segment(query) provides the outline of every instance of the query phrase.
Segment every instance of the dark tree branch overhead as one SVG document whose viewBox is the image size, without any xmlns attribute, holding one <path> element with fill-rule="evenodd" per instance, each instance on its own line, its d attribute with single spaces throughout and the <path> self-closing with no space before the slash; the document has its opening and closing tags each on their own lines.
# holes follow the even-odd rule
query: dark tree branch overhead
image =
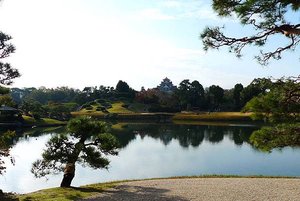
<svg viewBox="0 0 300 201">
<path fill-rule="evenodd" d="M 270 59 L 281 59 L 281 54 L 287 50 L 294 50 L 298 45 L 300 41 L 300 24 L 298 23 L 294 24 L 287 21 L 286 16 L 287 12 L 290 10 L 298 11 L 300 7 L 300 1 L 296 0 L 213 0 L 213 7 L 219 16 L 226 17 L 236 15 L 242 24 L 252 26 L 256 33 L 249 36 L 237 38 L 224 35 L 222 31 L 223 27 L 209 27 L 205 28 L 201 35 L 204 46 L 204 50 L 213 49 L 217 49 L 224 46 L 229 46 L 229 52 L 234 52 L 239 58 L 242 54 L 241 53 L 244 48 L 249 45 L 253 45 L 261 47 L 265 45 L 272 35 L 281 35 L 290 42 L 286 45 L 280 46 L 276 49 L 268 52 L 260 51 L 260 55 L 256 56 L 256 58 L 262 66 L 268 64 Z"/>
</svg>

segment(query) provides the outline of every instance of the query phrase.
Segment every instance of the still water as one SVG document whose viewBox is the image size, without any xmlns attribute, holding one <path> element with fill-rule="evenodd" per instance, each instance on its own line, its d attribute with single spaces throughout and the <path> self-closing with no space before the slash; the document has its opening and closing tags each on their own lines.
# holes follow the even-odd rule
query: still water
<svg viewBox="0 0 300 201">
<path fill-rule="evenodd" d="M 113 126 L 113 132 L 119 140 L 121 145 L 120 151 L 118 156 L 109 157 L 111 164 L 109 170 L 96 170 L 78 165 L 76 167 L 76 175 L 71 185 L 77 186 L 94 183 L 117 180 L 180 176 L 186 176 L 212 174 L 251 175 L 296 176 L 300 176 L 300 149 L 287 147 L 283 149 L 275 149 L 271 153 L 258 151 L 249 142 L 249 137 L 253 131 L 260 128 L 252 125 L 233 124 L 203 125 L 151 124 L 142 123 L 121 123 Z M 11 152 L 16 162 L 14 166 L 8 162 L 6 163 L 7 169 L 5 174 L 0 177 L 0 188 L 4 191 L 11 191 L 19 193 L 24 193 L 46 188 L 59 186 L 62 178 L 62 173 L 55 175 L 48 175 L 47 178 L 35 178 L 31 171 L 32 163 L 41 157 L 46 142 L 54 135 L 64 132 L 64 128 L 35 129 L 19 133 L 20 136 L 15 142 Z"/>
</svg>

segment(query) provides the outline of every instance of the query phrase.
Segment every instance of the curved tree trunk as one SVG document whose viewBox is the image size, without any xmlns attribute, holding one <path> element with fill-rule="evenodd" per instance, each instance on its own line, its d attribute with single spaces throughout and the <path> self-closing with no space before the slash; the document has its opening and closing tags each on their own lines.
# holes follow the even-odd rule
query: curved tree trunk
<svg viewBox="0 0 300 201">
<path fill-rule="evenodd" d="M 63 179 L 61 183 L 60 187 L 70 187 L 71 185 L 71 183 L 75 175 L 75 164 L 73 163 L 68 163 L 65 168 L 64 173 Z"/>
</svg>

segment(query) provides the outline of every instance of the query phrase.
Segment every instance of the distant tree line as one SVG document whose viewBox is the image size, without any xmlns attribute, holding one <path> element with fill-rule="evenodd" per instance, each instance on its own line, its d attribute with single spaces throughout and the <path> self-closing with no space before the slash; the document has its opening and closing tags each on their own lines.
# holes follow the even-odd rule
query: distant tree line
<svg viewBox="0 0 300 201">
<path fill-rule="evenodd" d="M 119 81 L 115 87 L 104 86 L 86 87 L 82 90 L 67 87 L 49 88 L 42 87 L 38 88 L 12 88 L 9 90 L 5 88 L 0 88 L 0 93 L 3 94 L 0 98 L 0 104 L 16 107 L 22 110 L 25 114 L 33 116 L 35 118 L 47 117 L 62 120 L 66 120 L 70 118 L 70 112 L 84 108 L 87 104 L 96 100 L 108 103 L 116 101 L 123 101 L 128 104 L 133 103 L 145 104 L 145 112 L 169 112 L 192 111 L 200 112 L 201 111 L 241 111 L 248 102 L 255 97 L 259 97 L 267 93 L 278 85 L 278 83 L 267 78 L 259 78 L 253 80 L 249 85 L 244 87 L 242 84 L 238 83 L 231 89 L 224 89 L 216 84 L 205 88 L 196 80 L 192 82 L 186 79 L 179 83 L 173 93 L 162 92 L 156 88 L 146 90 L 143 88 L 139 92 L 134 90 L 124 81 Z"/>
<path fill-rule="evenodd" d="M 71 117 L 70 112 L 75 111 L 81 108 L 85 104 L 97 100 L 109 100 L 107 101 L 126 100 L 133 101 L 137 92 L 131 88 L 126 82 L 120 80 L 115 87 L 117 88 L 104 86 L 102 85 L 98 87 L 86 87 L 82 90 L 66 87 L 48 88 L 44 87 L 36 88 L 13 88 L 9 89 L 4 87 L 0 87 L 0 105 L 5 105 L 18 108 L 22 110 L 26 115 L 32 116 L 37 119 L 42 117 L 46 117 L 61 120 L 67 120 Z"/>
<path fill-rule="evenodd" d="M 150 104 L 152 106 L 148 109 L 153 112 L 167 112 L 190 111 L 240 111 L 248 101 L 260 94 L 265 93 L 272 83 L 271 79 L 263 78 L 254 79 L 249 85 L 245 87 L 241 84 L 237 84 L 231 89 L 224 89 L 217 85 L 213 85 L 209 87 L 205 88 L 196 80 L 191 82 L 187 79 L 183 80 L 172 94 L 168 93 L 164 93 L 156 89 L 150 89 L 141 91 L 136 94 L 136 101 L 146 104 Z"/>
</svg>

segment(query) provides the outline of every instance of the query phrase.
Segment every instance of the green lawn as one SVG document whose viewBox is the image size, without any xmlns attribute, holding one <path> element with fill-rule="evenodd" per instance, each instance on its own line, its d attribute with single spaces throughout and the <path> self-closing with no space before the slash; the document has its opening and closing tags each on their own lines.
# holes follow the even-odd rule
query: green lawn
<svg viewBox="0 0 300 201">
<path fill-rule="evenodd" d="M 118 182 L 111 182 L 109 183 L 105 183 L 89 185 L 81 187 L 75 188 L 54 188 L 42 190 L 36 192 L 20 195 L 18 195 L 19 200 L 22 201 L 71 201 L 84 198 L 90 197 L 99 193 L 108 188 L 110 188 L 114 187 L 117 183 Z"/>
<path fill-rule="evenodd" d="M 122 102 L 114 102 L 116 103 L 112 103 L 112 108 L 108 109 L 108 112 L 111 113 L 116 113 L 120 114 L 129 113 L 135 113 L 127 108 L 126 108 L 122 106 L 126 103 Z"/>
<path fill-rule="evenodd" d="M 184 120 L 211 121 L 235 121 L 251 121 L 251 113 L 231 112 L 212 112 L 210 113 L 206 112 L 204 113 L 178 113 L 174 115 L 173 120 L 173 121 Z"/>
<path fill-rule="evenodd" d="M 132 114 L 138 112 L 142 112 L 146 110 L 145 107 L 147 107 L 143 104 L 137 103 L 127 103 L 122 101 L 112 102 L 111 105 L 112 107 L 106 110 L 110 113 L 125 114 Z M 105 112 L 99 111 L 96 110 L 98 106 L 102 106 L 99 104 L 95 104 L 91 105 L 92 109 L 88 110 L 87 109 L 83 109 L 79 111 L 75 112 L 72 112 L 72 115 L 75 116 L 85 115 L 94 116 L 102 116 L 107 114 Z M 129 107 L 124 107 L 126 105 Z"/>
<path fill-rule="evenodd" d="M 66 124 L 66 122 L 63 122 L 58 120 L 46 118 L 42 118 L 38 120 L 35 120 L 34 118 L 27 116 L 24 115 L 22 116 L 25 122 L 25 124 L 29 125 L 42 126 L 60 125 Z"/>
<path fill-rule="evenodd" d="M 251 113 L 231 112 L 217 112 L 207 113 L 209 112 L 201 113 L 195 113 L 189 112 L 191 113 L 176 113 L 172 118 L 173 122 L 180 123 L 180 121 L 252 121 L 251 117 Z M 135 112 L 131 111 L 126 108 L 122 107 L 122 102 L 117 102 L 119 103 L 114 103 L 112 108 L 108 109 L 110 113 L 116 113 L 126 119 L 126 116 L 131 119 L 135 116 L 141 116 L 142 114 L 143 113 Z M 84 111 L 74 112 L 71 114 L 74 116 L 86 115 L 98 117 L 103 117 L 105 114 L 101 112 L 93 111 L 88 111 L 82 110 Z M 146 114 L 142 115 L 151 115 L 151 113 Z"/>
</svg>

